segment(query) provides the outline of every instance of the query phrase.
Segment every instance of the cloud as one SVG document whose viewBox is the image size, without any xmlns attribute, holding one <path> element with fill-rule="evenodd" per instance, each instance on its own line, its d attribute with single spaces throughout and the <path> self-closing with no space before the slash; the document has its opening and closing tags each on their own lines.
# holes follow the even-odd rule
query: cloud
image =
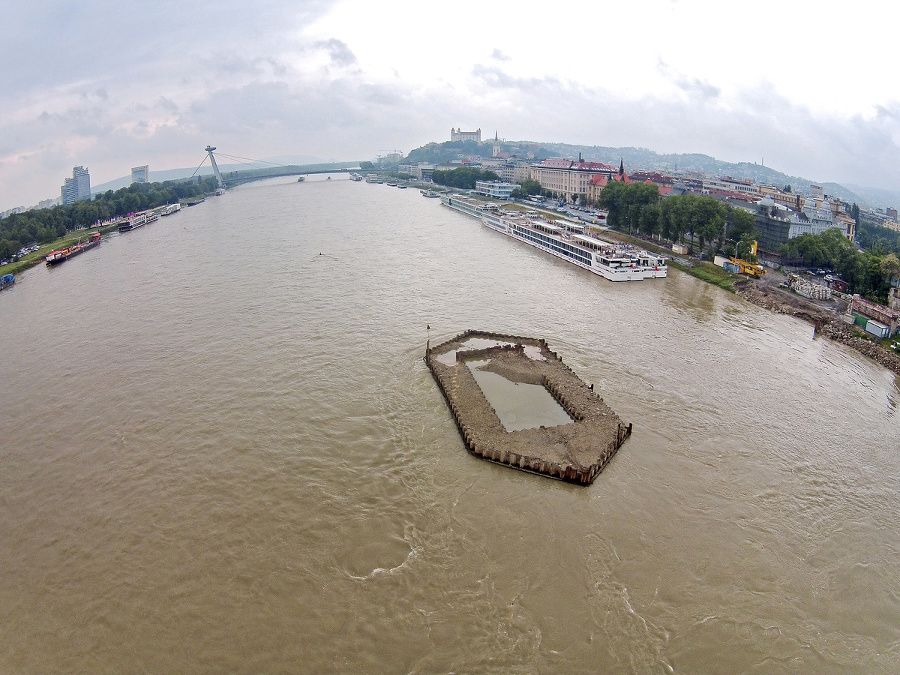
<svg viewBox="0 0 900 675">
<path fill-rule="evenodd" d="M 345 43 L 340 40 L 332 38 L 326 41 L 321 41 L 314 43 L 314 46 L 323 49 L 328 52 L 332 62 L 336 65 L 343 67 L 354 65 L 357 63 L 357 58 Z"/>
<path fill-rule="evenodd" d="M 876 105 L 875 108 L 876 115 L 879 120 L 886 122 L 894 122 L 900 119 L 900 103 L 893 101 L 887 105 Z"/>
<path fill-rule="evenodd" d="M 822 107 L 797 93 L 802 83 L 815 95 L 828 86 L 796 80 L 796 71 L 763 69 L 752 86 L 739 80 L 677 31 L 685 12 L 661 6 L 647 25 L 641 12 L 624 9 L 617 14 L 616 35 L 626 35 L 630 27 L 647 29 L 647 47 L 620 64 L 616 48 L 598 56 L 595 45 L 576 43 L 540 54 L 515 50 L 516 40 L 540 37 L 532 17 L 506 16 L 505 37 L 490 27 L 490 21 L 471 27 L 463 10 L 449 20 L 455 31 L 443 30 L 441 9 L 418 5 L 405 14 L 405 39 L 387 44 L 369 25 L 384 13 L 379 7 L 342 0 L 257 0 L 253 3 L 221 0 L 215 13 L 202 4 L 165 0 L 116 12 L 109 1 L 92 3 L 50 0 L 36 4 L 12 3 L 0 25 L 0 39 L 8 53 L 16 54 L 16 68 L 0 69 L 0 209 L 54 195 L 74 164 L 88 165 L 97 184 L 124 175 L 131 166 L 148 163 L 155 169 L 195 165 L 207 142 L 238 155 L 258 158 L 294 152 L 338 159 L 365 159 L 384 149 L 408 149 L 445 137 L 451 125 L 496 130 L 508 138 L 593 145 L 649 147 L 660 152 L 702 152 L 730 161 L 758 161 L 815 180 L 843 180 L 889 187 L 900 179 L 895 159 L 900 141 L 900 91 L 886 79 L 882 97 L 844 109 Z M 734 23 L 733 43 L 742 39 L 741 24 Z M 856 58 L 850 43 L 841 59 Z"/>
<path fill-rule="evenodd" d="M 663 78 L 668 80 L 673 83 L 676 87 L 693 98 L 697 98 L 709 100 L 714 100 L 718 98 L 721 93 L 720 88 L 715 86 L 704 80 L 699 78 L 686 75 L 675 70 L 659 58 L 657 66 L 657 71 Z"/>
<path fill-rule="evenodd" d="M 471 72 L 474 77 L 488 87 L 509 89 L 513 89 L 531 95 L 549 89 L 558 90 L 562 88 L 562 84 L 560 80 L 554 77 L 537 77 L 521 78 L 512 76 L 499 67 L 476 64 Z"/>
<path fill-rule="evenodd" d="M 675 80 L 675 85 L 690 95 L 697 94 L 700 98 L 709 99 L 717 99 L 721 92 L 719 88 L 697 78 L 681 77 Z"/>
</svg>

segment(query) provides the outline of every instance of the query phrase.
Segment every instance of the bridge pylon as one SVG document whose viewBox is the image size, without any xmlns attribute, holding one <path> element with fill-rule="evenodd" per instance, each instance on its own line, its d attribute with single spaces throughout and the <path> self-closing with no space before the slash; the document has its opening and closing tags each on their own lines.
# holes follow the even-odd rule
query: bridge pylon
<svg viewBox="0 0 900 675">
<path fill-rule="evenodd" d="M 220 189 L 224 188 L 224 182 L 214 157 L 213 152 L 217 148 L 209 145 L 204 149 L 208 152 L 209 158 L 217 180 L 218 186 Z"/>
</svg>

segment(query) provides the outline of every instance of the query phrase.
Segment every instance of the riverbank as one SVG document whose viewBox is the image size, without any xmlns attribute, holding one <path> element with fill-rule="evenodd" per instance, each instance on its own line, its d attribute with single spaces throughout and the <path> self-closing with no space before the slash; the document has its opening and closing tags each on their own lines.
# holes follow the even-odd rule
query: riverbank
<svg viewBox="0 0 900 675">
<path fill-rule="evenodd" d="M 128 220 L 124 217 L 119 217 L 98 226 L 93 226 L 85 229 L 73 231 L 50 243 L 42 246 L 37 250 L 23 257 L 16 261 L 0 267 L 0 275 L 9 274 L 17 275 L 27 269 L 44 262 L 47 255 L 52 251 L 65 248 L 87 239 L 93 234 L 98 232 L 102 235 L 117 230 L 120 224 Z M 160 207 L 154 210 L 158 212 L 164 207 Z"/>
<path fill-rule="evenodd" d="M 745 300 L 765 309 L 781 314 L 787 314 L 805 320 L 814 326 L 814 336 L 823 336 L 852 348 L 900 376 L 900 357 L 893 350 L 883 347 L 873 338 L 866 337 L 858 328 L 851 324 L 844 323 L 837 312 L 785 290 L 757 280 L 747 279 L 738 281 L 735 285 L 736 293 Z"/>
<path fill-rule="evenodd" d="M 46 245 L 16 261 L 0 267 L 0 275 L 11 274 L 16 275 L 34 266 L 45 262 L 46 256 L 52 251 L 62 249 L 73 245 L 79 242 L 89 239 L 91 235 L 98 232 L 104 234 L 118 228 L 118 221 L 106 225 L 79 230 L 71 233 Z"/>
<path fill-rule="evenodd" d="M 670 260 L 670 265 L 695 277 L 724 289 L 757 306 L 776 313 L 794 316 L 808 322 L 813 326 L 816 336 L 823 336 L 850 347 L 900 376 L 900 357 L 892 349 L 886 348 L 854 326 L 844 323 L 840 317 L 842 311 L 839 302 L 816 302 L 779 287 L 779 282 L 787 277 L 770 269 L 762 279 L 755 279 L 731 273 L 723 269 L 691 257 L 683 257 L 679 260 Z M 641 246 L 649 250 L 671 255 L 671 251 L 644 239 L 619 232 L 608 231 L 609 237 Z"/>
</svg>

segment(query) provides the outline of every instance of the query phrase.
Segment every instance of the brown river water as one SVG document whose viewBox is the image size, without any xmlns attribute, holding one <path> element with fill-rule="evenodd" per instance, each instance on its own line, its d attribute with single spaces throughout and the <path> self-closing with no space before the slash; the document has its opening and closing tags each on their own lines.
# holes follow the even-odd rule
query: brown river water
<svg viewBox="0 0 900 675">
<path fill-rule="evenodd" d="M 842 346 L 812 337 L 812 327 L 790 317 L 774 315 L 677 271 L 664 280 L 615 284 L 514 241 L 412 191 L 333 178 L 250 184 L 127 234 L 106 236 L 101 246 L 55 268 L 32 268 L 0 297 L 0 673 L 250 672 L 357 673 L 900 673 L 900 423 L 894 375 Z M 469 328 L 543 338 L 635 431 L 594 484 L 587 489 L 493 465 L 467 454 L 443 399 L 422 360 L 429 323 L 432 342 L 443 341 Z"/>
</svg>

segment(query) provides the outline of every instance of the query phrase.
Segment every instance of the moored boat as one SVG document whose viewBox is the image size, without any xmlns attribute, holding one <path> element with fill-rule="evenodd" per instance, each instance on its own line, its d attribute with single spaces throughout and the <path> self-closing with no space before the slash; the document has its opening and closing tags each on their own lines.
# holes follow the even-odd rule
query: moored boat
<svg viewBox="0 0 900 675">
<path fill-rule="evenodd" d="M 442 194 L 440 197 L 442 204 L 469 215 L 480 219 L 486 207 L 491 207 L 491 209 L 496 209 L 495 205 L 491 203 L 466 197 L 461 196 L 457 194 Z"/>
<path fill-rule="evenodd" d="M 15 276 L 11 274 L 6 274 L 0 277 L 0 291 L 1 291 L 11 286 L 15 283 Z"/>
<path fill-rule="evenodd" d="M 442 203 L 470 215 L 480 218 L 484 225 L 522 242 L 558 257 L 612 281 L 634 281 L 667 277 L 667 262 L 664 256 L 652 253 L 632 245 L 606 241 L 586 234 L 583 226 L 565 221 L 551 221 L 538 217 L 537 212 L 515 215 L 501 212 L 494 204 L 455 195 L 441 196 Z"/>
<path fill-rule="evenodd" d="M 127 220 L 119 226 L 119 232 L 125 232 L 133 230 L 155 221 L 159 219 L 159 214 L 155 211 L 146 211 L 135 214 L 130 214 Z"/>
<path fill-rule="evenodd" d="M 46 264 L 50 266 L 61 263 L 70 258 L 96 246 L 100 244 L 101 234 L 95 231 L 87 241 L 77 243 L 62 249 L 52 251 L 45 256 Z"/>
</svg>

